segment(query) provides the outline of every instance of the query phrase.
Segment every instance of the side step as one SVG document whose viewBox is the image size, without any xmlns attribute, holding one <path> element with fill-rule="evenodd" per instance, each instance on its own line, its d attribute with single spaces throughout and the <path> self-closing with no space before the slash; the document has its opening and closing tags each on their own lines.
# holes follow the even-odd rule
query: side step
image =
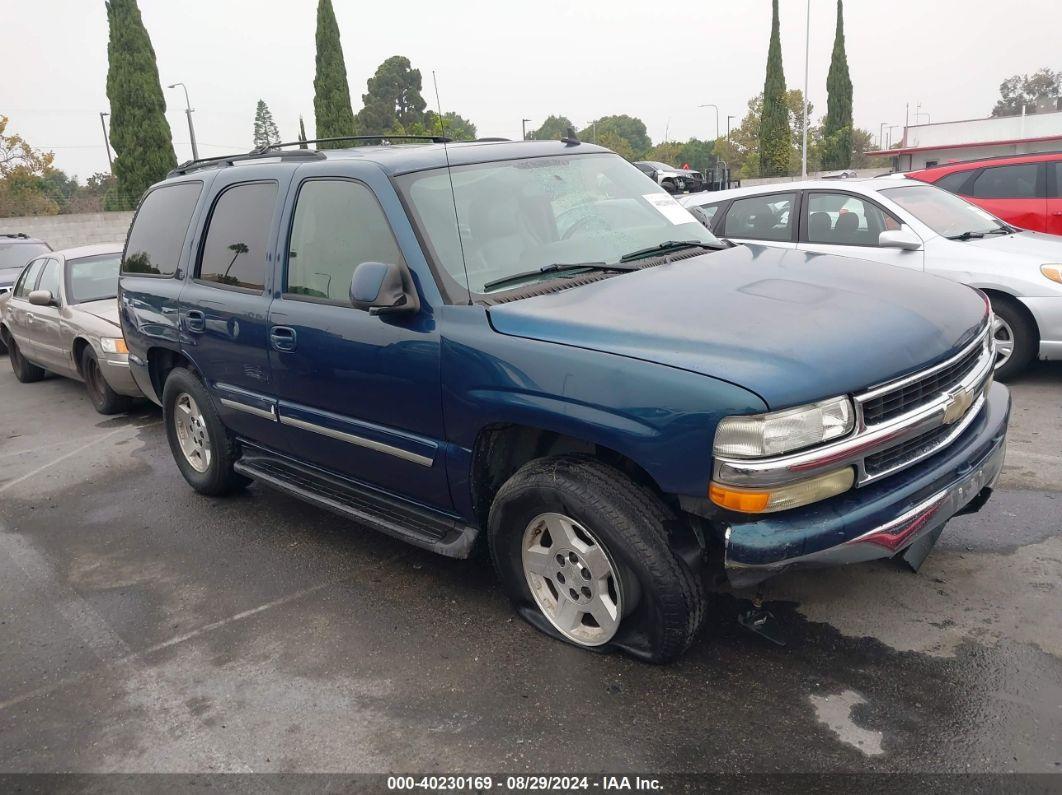
<svg viewBox="0 0 1062 795">
<path fill-rule="evenodd" d="M 244 444 L 241 458 L 233 464 L 236 471 L 259 482 L 411 544 L 452 558 L 467 558 L 478 535 L 478 529 L 461 523 L 457 520 L 421 507 L 395 499 L 349 480 L 297 462 L 284 456 Z"/>
</svg>

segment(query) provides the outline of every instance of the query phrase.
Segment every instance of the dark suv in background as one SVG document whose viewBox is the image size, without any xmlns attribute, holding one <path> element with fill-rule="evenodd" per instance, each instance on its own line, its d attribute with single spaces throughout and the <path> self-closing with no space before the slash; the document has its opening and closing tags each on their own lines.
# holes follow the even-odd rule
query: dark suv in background
<svg viewBox="0 0 1062 795">
<path fill-rule="evenodd" d="M 51 247 L 45 242 L 29 236 L 23 233 L 0 233 L 0 295 L 9 292 L 25 266 L 38 255 L 52 251 Z M 0 354 L 7 352 L 6 344 L 0 339 Z"/>
<path fill-rule="evenodd" d="M 171 453 L 188 484 L 203 494 L 223 495 L 256 480 L 423 548 L 460 558 L 483 543 L 520 615 L 545 632 L 583 647 L 620 648 L 651 662 L 673 659 L 689 645 L 705 617 L 704 565 L 716 565 L 738 585 L 750 585 L 790 566 L 842 563 L 899 555 L 917 568 L 952 515 L 982 507 L 1001 468 L 1010 402 L 1006 387 L 992 384 L 991 317 L 985 296 L 965 286 L 882 265 L 722 242 L 629 163 L 606 149 L 569 141 L 390 144 L 331 150 L 272 150 L 187 164 L 145 194 L 124 251 L 119 302 L 132 373 L 145 394 L 162 405 Z"/>
</svg>

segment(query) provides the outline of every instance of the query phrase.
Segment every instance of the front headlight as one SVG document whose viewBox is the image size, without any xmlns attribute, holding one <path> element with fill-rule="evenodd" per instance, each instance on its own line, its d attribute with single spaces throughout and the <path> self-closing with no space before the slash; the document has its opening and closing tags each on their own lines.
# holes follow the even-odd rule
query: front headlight
<svg viewBox="0 0 1062 795">
<path fill-rule="evenodd" d="M 713 448 L 714 455 L 735 458 L 758 458 L 771 457 L 812 447 L 847 435 L 854 428 L 854 412 L 851 401 L 845 396 L 791 409 L 757 415 L 725 417 L 717 427 Z"/>
<path fill-rule="evenodd" d="M 1062 264 L 1051 263 L 1041 265 L 1041 273 L 1048 279 L 1057 283 L 1062 284 Z"/>
<path fill-rule="evenodd" d="M 101 347 L 104 352 L 112 354 L 127 354 L 128 350 L 124 338 L 109 338 L 103 337 L 101 340 Z"/>
</svg>

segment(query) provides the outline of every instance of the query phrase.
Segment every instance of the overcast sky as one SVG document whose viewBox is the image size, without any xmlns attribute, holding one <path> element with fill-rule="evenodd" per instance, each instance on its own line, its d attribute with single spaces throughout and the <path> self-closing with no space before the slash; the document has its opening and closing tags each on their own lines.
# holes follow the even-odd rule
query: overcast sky
<svg viewBox="0 0 1062 795">
<path fill-rule="evenodd" d="M 558 2 L 551 0 L 452 2 L 333 0 L 341 32 L 355 112 L 367 79 L 381 61 L 394 54 L 407 55 L 424 76 L 424 94 L 434 108 L 430 71 L 437 70 L 443 107 L 473 120 L 482 136 L 520 137 L 523 116 L 534 129 L 549 113 L 565 114 L 580 126 L 601 115 L 625 113 L 643 118 L 654 141 L 715 136 L 715 112 L 696 106 L 712 102 L 720 107 L 720 131 L 725 133 L 727 115 L 743 116 L 748 99 L 762 90 L 770 23 L 770 0 Z M 1043 67 L 1062 68 L 1058 45 L 1062 6 L 1058 0 L 1014 0 L 1004 8 L 987 0 L 845 0 L 847 49 L 853 83 L 856 124 L 877 133 L 882 122 L 903 123 L 907 102 L 913 118 L 917 102 L 937 122 L 989 115 L 1003 78 Z M 162 85 L 183 80 L 189 86 L 201 156 L 249 149 L 256 101 L 262 97 L 271 108 L 284 140 L 296 138 L 300 112 L 312 136 L 315 0 L 247 1 L 221 0 L 140 0 L 140 7 L 155 48 Z M 0 110 L 33 145 L 55 151 L 57 166 L 82 177 L 107 168 L 98 113 L 109 108 L 105 94 L 107 26 L 103 0 L 8 0 L 3 36 L 5 75 L 0 88 Z M 827 73 L 834 32 L 835 0 L 812 0 L 810 94 L 818 118 L 825 110 Z M 786 79 L 791 89 L 803 85 L 805 0 L 781 0 L 781 32 Z M 164 89 L 178 160 L 190 157 L 183 93 Z"/>
</svg>

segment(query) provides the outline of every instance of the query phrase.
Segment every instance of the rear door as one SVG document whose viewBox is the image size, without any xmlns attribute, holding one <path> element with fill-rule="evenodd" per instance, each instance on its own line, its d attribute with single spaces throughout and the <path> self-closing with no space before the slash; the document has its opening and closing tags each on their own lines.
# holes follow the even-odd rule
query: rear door
<svg viewBox="0 0 1062 795">
<path fill-rule="evenodd" d="M 789 191 L 735 199 L 727 210 L 721 224 L 721 236 L 738 243 L 759 243 L 780 248 L 796 248 L 797 219 L 799 210 L 799 191 Z"/>
<path fill-rule="evenodd" d="M 899 231 L 903 226 L 900 220 L 868 197 L 843 191 L 814 190 L 806 192 L 801 220 L 799 248 L 807 251 L 875 261 L 921 271 L 924 266 L 924 251 L 880 247 L 878 238 L 883 231 Z"/>
<path fill-rule="evenodd" d="M 1056 161 L 1046 164 L 1047 174 L 1047 189 L 1045 231 L 1050 234 L 1062 235 L 1062 161 Z"/>
<path fill-rule="evenodd" d="M 987 167 L 977 174 L 967 187 L 972 201 L 1008 223 L 1021 228 L 1036 231 L 1045 231 L 1047 212 L 1046 183 L 1046 163 L 1029 163 Z"/>
<path fill-rule="evenodd" d="M 282 193 L 291 177 L 279 172 L 248 182 L 245 171 L 242 181 L 239 173 L 219 175 L 215 184 L 217 190 L 197 236 L 198 243 L 188 279 L 180 295 L 180 321 L 182 348 L 202 374 L 226 425 L 240 434 L 267 444 L 275 443 L 277 431 L 269 362 L 267 321 L 272 287 L 272 244 L 278 229 Z"/>
</svg>

